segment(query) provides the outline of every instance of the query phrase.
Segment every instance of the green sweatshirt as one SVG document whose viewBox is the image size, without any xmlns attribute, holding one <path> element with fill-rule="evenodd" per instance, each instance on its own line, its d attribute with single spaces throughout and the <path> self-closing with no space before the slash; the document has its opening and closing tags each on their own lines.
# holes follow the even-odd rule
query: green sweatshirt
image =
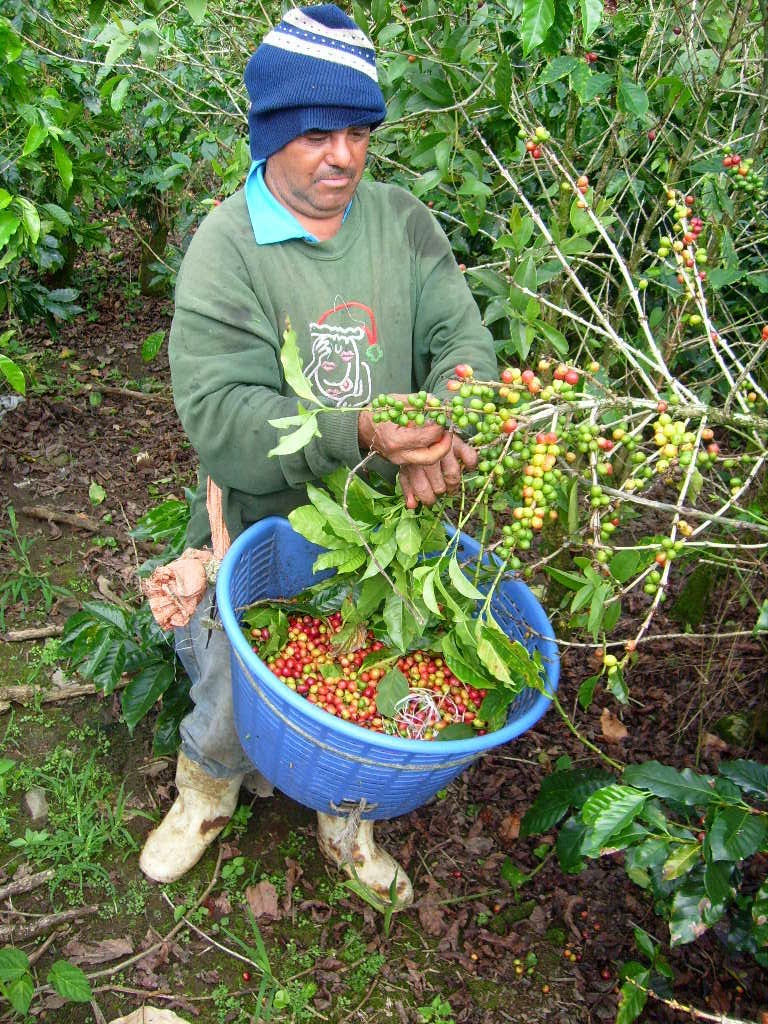
<svg viewBox="0 0 768 1024">
<path fill-rule="evenodd" d="M 480 379 L 495 379 L 497 370 L 493 343 L 442 230 L 426 207 L 400 187 L 364 181 L 360 184 L 341 229 L 332 239 L 315 245 L 300 239 L 260 246 L 255 242 L 242 189 L 212 211 L 202 222 L 189 247 L 179 275 L 169 349 L 174 399 L 181 422 L 200 459 L 200 481 L 187 538 L 189 545 L 199 547 L 210 540 L 204 490 L 208 475 L 222 488 L 226 523 L 232 538 L 266 515 L 284 515 L 306 501 L 305 485 L 343 466 L 352 467 L 362 459 L 357 437 L 357 416 L 352 412 L 323 412 L 319 421 L 321 435 L 295 454 L 267 457 L 282 435 L 267 421 L 297 413 L 298 400 L 285 382 L 279 355 L 287 320 L 295 331 L 305 371 L 319 400 L 335 410 L 362 407 L 378 394 L 424 389 L 441 396 L 457 362 L 471 363 Z"/>
</svg>

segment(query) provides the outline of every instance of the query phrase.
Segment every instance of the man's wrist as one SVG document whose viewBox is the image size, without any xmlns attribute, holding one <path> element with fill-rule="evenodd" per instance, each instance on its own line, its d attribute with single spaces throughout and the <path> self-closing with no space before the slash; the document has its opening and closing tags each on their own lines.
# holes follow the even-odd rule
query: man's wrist
<svg viewBox="0 0 768 1024">
<path fill-rule="evenodd" d="M 366 453 L 371 450 L 373 443 L 375 431 L 371 410 L 366 408 L 360 411 L 358 418 L 358 440 L 360 451 Z"/>
</svg>

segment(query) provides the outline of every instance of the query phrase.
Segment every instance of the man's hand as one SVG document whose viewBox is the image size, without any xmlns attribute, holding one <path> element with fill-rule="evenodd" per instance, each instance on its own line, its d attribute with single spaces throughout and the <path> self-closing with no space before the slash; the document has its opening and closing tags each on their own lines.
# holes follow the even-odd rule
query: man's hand
<svg viewBox="0 0 768 1024">
<path fill-rule="evenodd" d="M 374 450 L 390 462 L 397 465 L 432 466 L 441 462 L 443 458 L 449 457 L 452 447 L 452 435 L 438 424 L 426 423 L 422 426 L 400 426 L 391 422 L 374 423 L 371 410 L 365 409 L 360 412 L 358 419 L 358 438 L 361 451 Z"/>
<path fill-rule="evenodd" d="M 401 464 L 399 475 L 402 490 L 408 509 L 415 509 L 419 503 L 431 506 L 442 494 L 455 492 L 458 488 L 463 470 L 476 468 L 479 453 L 475 449 L 455 435 L 448 435 L 451 439 L 451 449 L 439 462 L 429 465 Z"/>
<path fill-rule="evenodd" d="M 400 467 L 399 476 L 407 507 L 414 510 L 419 503 L 431 506 L 442 495 L 454 492 L 458 489 L 463 469 L 474 469 L 478 461 L 478 451 L 457 436 L 435 423 L 426 423 L 421 426 L 402 426 L 389 422 L 374 424 L 371 411 L 366 409 L 358 415 L 358 437 L 361 451 L 373 450 Z"/>
</svg>

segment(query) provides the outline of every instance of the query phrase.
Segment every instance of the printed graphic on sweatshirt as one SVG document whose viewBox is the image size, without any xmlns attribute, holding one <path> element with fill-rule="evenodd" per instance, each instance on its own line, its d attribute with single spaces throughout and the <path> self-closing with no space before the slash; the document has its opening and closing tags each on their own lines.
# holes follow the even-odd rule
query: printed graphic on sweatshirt
<svg viewBox="0 0 768 1024">
<path fill-rule="evenodd" d="M 372 397 L 370 364 L 375 363 L 382 355 L 378 344 L 375 317 L 372 310 L 362 303 L 352 301 L 339 304 L 328 310 L 315 322 L 309 324 L 312 347 L 311 361 L 305 372 L 316 394 L 337 407 L 366 405 Z"/>
</svg>

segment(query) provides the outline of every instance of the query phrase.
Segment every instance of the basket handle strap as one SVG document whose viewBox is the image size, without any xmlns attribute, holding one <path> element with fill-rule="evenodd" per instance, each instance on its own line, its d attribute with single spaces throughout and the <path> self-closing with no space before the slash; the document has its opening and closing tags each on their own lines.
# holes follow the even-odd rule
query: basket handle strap
<svg viewBox="0 0 768 1024">
<path fill-rule="evenodd" d="M 209 475 L 207 483 L 207 495 L 206 502 L 211 531 L 213 558 L 220 563 L 230 546 L 231 540 L 225 522 L 224 523 L 222 491 Z"/>
</svg>

